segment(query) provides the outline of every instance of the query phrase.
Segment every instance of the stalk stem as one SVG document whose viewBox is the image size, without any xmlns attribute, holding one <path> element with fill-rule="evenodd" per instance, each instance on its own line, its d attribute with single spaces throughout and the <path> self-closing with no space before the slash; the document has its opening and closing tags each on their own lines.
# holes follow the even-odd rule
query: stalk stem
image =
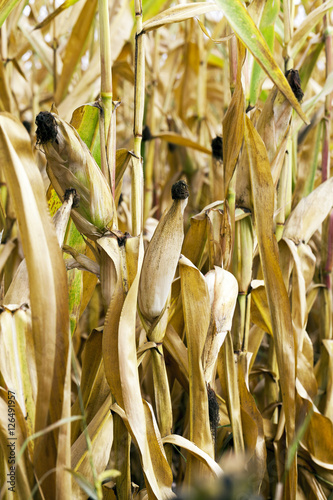
<svg viewBox="0 0 333 500">
<path fill-rule="evenodd" d="M 135 43 L 135 78 L 134 101 L 134 153 L 132 175 L 132 232 L 134 236 L 140 234 L 142 230 L 143 218 L 143 175 L 141 151 L 142 135 L 142 126 L 144 110 L 145 69 L 145 58 L 142 31 L 142 0 L 135 0 L 135 10 L 137 23 L 137 27 Z"/>
<path fill-rule="evenodd" d="M 332 283 L 333 251 L 333 210 L 332 210 L 323 223 L 322 228 L 322 235 L 326 235 L 324 239 L 325 244 L 322 248 L 322 267 L 323 281 L 326 288 L 324 291 L 325 300 L 323 306 L 323 318 L 331 318 L 333 297 Z M 331 103 L 332 99 L 332 92 L 325 98 L 325 116 L 323 122 L 323 137 L 322 160 L 322 182 L 325 182 L 330 176 L 330 145 L 331 123 L 332 107 Z M 325 38 L 326 70 L 326 79 L 333 70 L 333 64 L 332 59 L 333 55 L 332 36 L 329 31 L 329 16 L 326 14 L 323 18 Z M 332 322 L 328 319 L 324 321 L 323 338 L 332 338 Z"/>
<path fill-rule="evenodd" d="M 57 56 L 56 58 L 58 45 L 56 38 L 56 21 L 54 18 L 52 22 L 53 40 L 52 46 L 53 52 L 53 87 L 54 95 L 56 94 L 57 86 Z M 55 0 L 53 0 L 53 10 L 55 10 L 56 9 Z"/>
<path fill-rule="evenodd" d="M 323 139 L 322 162 L 322 182 L 328 179 L 330 175 L 330 154 L 329 150 L 331 126 L 331 108 L 332 92 L 326 96 L 325 103 L 325 115 L 323 123 Z M 327 13 L 324 17 L 325 43 L 326 65 L 326 79 L 333 69 L 333 64 L 332 60 L 333 56 L 332 43 L 332 35 L 328 31 L 328 18 Z"/>
<path fill-rule="evenodd" d="M 149 109 L 148 124 L 151 133 L 154 137 L 156 130 L 156 109 L 157 87 L 157 78 L 159 66 L 159 47 L 160 35 L 158 29 L 154 35 L 155 40 L 153 57 L 152 78 L 152 86 Z M 147 153 L 145 167 L 145 188 L 144 211 L 144 222 L 148 217 L 153 205 L 153 175 L 154 167 L 155 145 L 155 140 L 147 142 Z"/>
<path fill-rule="evenodd" d="M 115 196 L 115 139 L 114 120 L 112 120 L 113 108 L 112 100 L 113 96 L 112 85 L 112 74 L 111 51 L 109 13 L 108 0 L 99 0 L 98 4 L 99 8 L 100 38 L 101 81 L 101 103 L 103 114 L 103 118 L 100 122 L 101 126 L 101 156 L 102 170 L 110 185 L 113 197 Z"/>
</svg>

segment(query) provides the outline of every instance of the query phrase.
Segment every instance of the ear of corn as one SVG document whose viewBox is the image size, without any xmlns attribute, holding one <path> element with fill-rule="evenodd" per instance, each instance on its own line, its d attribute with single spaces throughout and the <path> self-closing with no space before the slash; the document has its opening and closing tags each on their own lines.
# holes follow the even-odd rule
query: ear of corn
<svg viewBox="0 0 333 500">
<path fill-rule="evenodd" d="M 79 198 L 78 207 L 72 210 L 72 217 L 79 231 L 88 236 L 95 239 L 112 226 L 114 211 L 114 204 L 110 189 L 105 178 L 93 158 L 90 152 L 73 127 L 68 124 L 54 113 L 42 112 L 36 117 L 37 129 L 36 133 L 38 142 L 42 146 L 46 156 L 48 173 L 54 188 L 62 200 L 68 189 L 75 189 Z"/>
<path fill-rule="evenodd" d="M 211 318 L 202 356 L 202 360 L 205 378 L 206 382 L 212 385 L 215 379 L 215 375 L 216 363 L 219 351 L 227 333 L 231 329 L 234 310 L 236 303 L 236 299 L 238 291 L 238 286 L 234 276 L 226 270 L 216 266 L 215 269 L 210 271 L 205 277 L 208 287 L 211 309 Z"/>
<path fill-rule="evenodd" d="M 188 190 L 185 181 L 180 181 L 173 186 L 173 203 L 171 207 L 163 216 L 157 227 L 146 251 L 143 264 L 140 278 L 138 302 L 140 311 L 145 320 L 152 324 L 155 319 L 159 317 L 165 307 L 178 262 L 183 241 L 183 216 L 185 208 L 187 204 Z"/>
</svg>

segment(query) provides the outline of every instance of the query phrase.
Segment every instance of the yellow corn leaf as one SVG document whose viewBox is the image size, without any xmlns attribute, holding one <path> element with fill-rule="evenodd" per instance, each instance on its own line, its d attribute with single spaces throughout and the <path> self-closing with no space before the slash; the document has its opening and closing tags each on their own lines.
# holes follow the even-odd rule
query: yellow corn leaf
<svg viewBox="0 0 333 500">
<path fill-rule="evenodd" d="M 191 218 L 191 225 L 189 229 L 186 234 L 183 245 L 182 250 L 182 254 L 194 263 L 198 267 L 200 267 L 203 253 L 206 243 L 206 237 L 209 223 L 209 219 L 206 211 L 202 211 L 202 212 L 198 214 Z"/>
<path fill-rule="evenodd" d="M 49 15 L 40 23 L 35 26 L 34 30 L 40 29 L 46 26 L 53 19 L 66 9 L 70 7 L 75 4 L 78 0 L 65 0 L 62 4 Z"/>
<path fill-rule="evenodd" d="M 0 5 L 0 27 L 1 27 L 6 19 L 19 1 L 20 0 L 1 0 Z"/>
<path fill-rule="evenodd" d="M 220 200 L 212 203 L 203 208 L 202 211 L 191 218 L 191 225 L 185 237 L 182 249 L 182 254 L 190 260 L 195 265 L 200 268 L 202 264 L 204 251 L 207 237 L 206 235 L 209 234 L 210 218 L 209 213 L 213 210 L 222 209 L 224 203 Z M 249 216 L 249 212 L 239 208 L 236 208 L 235 213 L 235 220 L 237 221 Z M 220 228 L 222 239 L 223 233 L 223 227 Z M 219 243 L 215 243 L 216 246 L 219 246 Z"/>
<path fill-rule="evenodd" d="M 167 462 L 165 454 L 163 450 L 163 441 L 160 435 L 155 418 L 150 406 L 146 401 L 142 400 L 143 409 L 146 417 L 147 427 L 146 445 L 152 456 L 154 456 L 154 460 L 153 464 L 159 472 L 161 482 L 160 483 L 161 487 L 159 496 L 156 496 L 156 492 L 152 488 L 152 484 L 146 481 L 147 487 L 148 495 L 143 497 L 146 499 L 167 499 L 175 497 L 174 493 L 163 485 L 170 482 L 170 473 L 172 478 L 171 469 L 167 467 Z M 122 408 L 116 403 L 112 405 L 112 410 L 120 416 L 130 431 L 130 424 L 126 414 Z M 145 480 L 148 480 L 146 470 L 144 469 Z"/>
<path fill-rule="evenodd" d="M 159 477 L 161 481 L 164 485 L 170 484 L 170 481 L 172 481 L 172 474 L 171 470 L 167 461 L 167 456 L 164 451 L 163 443 L 162 439 L 157 423 L 154 413 L 150 404 L 146 401 L 142 399 L 146 419 L 147 431 L 147 439 L 150 453 L 153 458 L 154 467 L 159 471 Z M 171 498 L 175 496 L 172 492 L 166 490 L 166 494 Z"/>
<path fill-rule="evenodd" d="M 115 203 L 117 207 L 122 189 L 122 184 L 124 174 L 127 167 L 132 156 L 132 153 L 126 149 L 123 148 L 116 151 L 116 171 L 115 184 L 116 188 L 115 195 Z"/>
<path fill-rule="evenodd" d="M 87 272 L 83 272 L 83 276 L 82 293 L 80 308 L 79 317 L 81 317 L 88 304 L 95 289 L 98 280 L 97 276 L 91 273 Z M 87 245 L 86 251 L 86 255 L 92 258 L 94 257 L 91 249 Z"/>
<path fill-rule="evenodd" d="M 211 456 L 202 450 L 196 445 L 191 441 L 187 439 L 180 435 L 170 435 L 162 438 L 162 443 L 169 443 L 183 448 L 190 452 L 191 454 L 203 463 L 207 465 L 215 476 L 219 477 L 223 474 L 223 470 L 221 468 L 211 457 Z"/>
<path fill-rule="evenodd" d="M 102 297 L 106 310 L 109 305 L 113 293 L 116 288 L 116 282 L 121 281 L 122 271 L 122 267 L 120 251 L 117 238 L 115 237 L 103 237 L 97 240 L 98 245 L 101 249 L 100 258 L 101 266 L 100 264 L 101 274 L 101 285 Z"/>
<path fill-rule="evenodd" d="M 315 95 L 309 99 L 306 100 L 303 104 L 304 113 L 305 112 L 309 114 L 314 113 L 316 109 L 316 105 L 322 103 L 325 99 L 325 97 L 331 93 L 333 88 L 333 71 L 327 76 L 327 77 L 323 85 L 319 87 L 319 88 Z M 295 133 L 299 131 L 303 124 L 299 117 L 295 117 L 294 126 L 293 128 Z M 320 112 L 320 108 L 319 110 L 316 112 Z M 316 116 L 316 114 L 313 115 Z"/>
<path fill-rule="evenodd" d="M 266 151 L 261 138 L 250 120 L 246 117 L 245 130 L 245 142 L 248 156 L 254 209 L 255 227 L 257 235 L 260 258 L 266 287 L 267 298 L 270 311 L 274 342 L 279 370 L 282 399 L 286 418 L 286 425 L 287 443 L 290 444 L 294 440 L 295 426 L 295 381 L 296 377 L 295 354 L 295 345 L 289 301 L 279 264 L 277 243 L 273 232 L 274 188 Z M 286 489 L 290 498 L 294 498 L 296 493 L 297 477 L 296 461 L 294 460 L 287 478 Z"/>
<path fill-rule="evenodd" d="M 5 266 L 7 260 L 10 256 L 12 252 L 15 248 L 16 247 L 16 243 L 14 241 L 10 240 L 5 243 L 6 244 L 1 244 L 0 249 L 0 274 Z"/>
<path fill-rule="evenodd" d="M 244 44 L 252 54 L 256 60 L 268 75 L 278 88 L 282 92 L 305 123 L 308 123 L 307 117 L 305 116 L 299 103 L 295 97 L 287 81 L 272 55 L 266 42 L 263 36 L 247 12 L 240 0 L 218 0 L 218 3 L 232 28 L 237 36 L 241 39 Z"/>
<path fill-rule="evenodd" d="M 136 276 L 124 301 L 122 282 L 118 280 L 115 292 L 113 294 L 107 314 L 103 336 L 103 354 L 105 373 L 113 395 L 122 411 L 120 415 L 125 422 L 132 437 L 138 448 L 147 486 L 153 498 L 173 498 L 171 489 L 172 475 L 166 457 L 164 461 L 161 457 L 154 457 L 154 463 L 150 451 L 147 436 L 148 431 L 144 407 L 141 397 L 141 392 L 137 364 L 135 331 L 136 317 L 136 310 L 140 273 L 143 257 L 143 248 L 141 239 L 137 272 Z M 155 461 L 159 458 L 159 464 L 163 463 L 163 467 L 155 467 Z M 159 447 L 158 454 L 164 454 Z"/>
<path fill-rule="evenodd" d="M 63 245 L 66 231 L 68 224 L 71 210 L 73 205 L 74 199 L 74 189 L 64 201 L 64 202 L 59 208 L 55 214 L 53 218 L 53 222 L 55 226 L 58 241 L 60 248 Z"/>
<path fill-rule="evenodd" d="M 92 444 L 91 457 L 87 448 L 86 437 L 82 432 L 71 448 L 71 452 L 72 462 L 71 466 L 74 471 L 82 474 L 89 481 L 93 484 L 93 478 L 90 461 L 91 458 L 98 474 L 102 473 L 106 468 L 109 460 L 113 439 L 113 418 L 110 409 L 112 404 L 110 395 L 105 400 L 92 420 L 89 424 L 87 429 Z M 73 497 L 79 499 L 83 500 L 87 498 L 79 488 L 77 483 L 73 479 L 72 483 L 73 493 Z"/>
<path fill-rule="evenodd" d="M 250 284 L 252 285 L 251 298 L 252 301 L 251 306 L 251 321 L 261 328 L 266 331 L 272 335 L 272 330 L 270 314 L 265 287 L 263 282 L 260 280 L 255 280 Z"/>
<path fill-rule="evenodd" d="M 207 227 L 207 235 L 209 266 L 210 270 L 215 266 L 221 266 L 223 261 L 222 230 L 224 218 L 224 215 L 221 210 L 217 209 L 213 209 L 209 211 L 208 216 L 209 223 Z"/>
<path fill-rule="evenodd" d="M 26 304 L 30 305 L 30 299 L 29 280 L 27 266 L 25 258 L 20 264 L 11 282 L 4 299 L 4 304 Z"/>
<path fill-rule="evenodd" d="M 80 383 L 82 394 L 82 398 L 85 410 L 85 414 L 86 422 L 89 424 L 109 394 L 110 390 L 105 377 L 102 355 L 102 343 L 103 329 L 94 329 L 91 333 L 85 343 L 82 355 L 82 371 Z M 74 421 L 72 425 L 71 436 L 72 443 L 76 440 L 81 430 L 82 424 L 80 421 Z M 78 397 L 71 409 L 72 415 L 80 415 L 81 413 Z"/>
<path fill-rule="evenodd" d="M 323 344 L 327 353 L 328 362 L 327 363 L 327 383 L 326 396 L 325 409 L 324 413 L 333 423 L 333 393 L 332 389 L 333 385 L 333 340 L 329 339 L 323 339 Z"/>
<path fill-rule="evenodd" d="M 308 499 L 311 494 L 313 499 L 320 500 L 327 500 L 327 497 L 321 484 L 316 478 L 313 473 L 308 470 L 303 466 L 300 470 L 301 474 L 304 478 L 306 482 L 304 487 L 305 494 L 304 498 Z"/>
<path fill-rule="evenodd" d="M 9 82 L 8 73 L 6 70 L 4 62 L 0 60 L 0 88 L 1 92 L 0 101 L 0 111 L 4 111 L 13 112 L 14 110 L 14 105 L 12 93 L 11 88 Z"/>
<path fill-rule="evenodd" d="M 308 34 L 313 30 L 316 25 L 322 18 L 327 11 L 333 7 L 333 0 L 328 0 L 324 2 L 315 9 L 310 11 L 301 24 L 294 33 L 292 37 L 290 42 L 291 52 L 291 58 L 294 59 L 302 47 Z"/>
<path fill-rule="evenodd" d="M 242 428 L 247 452 L 251 457 L 251 463 L 256 475 L 256 485 L 258 492 L 265 474 L 266 468 L 266 450 L 264 429 L 263 422 L 263 418 L 256 405 L 254 398 L 248 389 L 245 378 L 244 365 L 240 360 L 238 367 L 238 371 L 239 391 L 242 415 Z M 243 354 L 243 356 L 249 356 L 249 354 Z"/>
<path fill-rule="evenodd" d="M 211 155 L 211 150 L 190 139 L 180 135 L 174 132 L 169 131 L 167 132 L 160 132 L 152 137 L 155 139 L 159 138 L 164 140 L 169 143 L 191 148 L 198 151 Z"/>
<path fill-rule="evenodd" d="M 228 331 L 221 349 L 218 356 L 218 360 L 217 369 L 222 388 L 223 396 L 226 400 L 230 422 L 232 427 L 234 447 L 236 455 L 244 453 L 244 441 L 243 437 L 241 413 L 238 377 L 235 355 L 234 354 L 233 342 L 230 331 Z"/>
<path fill-rule="evenodd" d="M 321 184 L 306 197 L 301 200 L 289 216 L 286 222 L 283 234 L 283 237 L 288 238 L 295 242 L 297 244 L 301 242 L 301 241 L 307 243 L 313 234 L 321 225 L 333 206 L 333 179 L 332 177 Z"/>
<path fill-rule="evenodd" d="M 247 217 L 236 223 L 235 230 L 234 250 L 233 254 L 232 271 L 238 282 L 239 289 L 239 293 L 245 297 L 247 293 L 251 281 L 253 261 L 253 230 L 251 217 Z"/>
<path fill-rule="evenodd" d="M 270 92 L 261 113 L 256 127 L 265 145 L 269 162 L 273 163 L 274 159 L 278 160 L 279 158 L 278 167 L 283 161 L 284 156 L 286 143 L 290 130 L 290 122 L 292 114 L 292 108 L 289 102 L 281 92 L 279 92 L 277 87 L 275 86 Z M 283 153 L 279 153 L 282 149 Z M 278 170 L 276 166 L 274 170 Z"/>
<path fill-rule="evenodd" d="M 223 158 L 224 168 L 225 190 L 225 196 L 227 196 L 229 186 L 243 142 L 244 134 L 245 99 L 241 79 L 241 69 L 245 54 L 245 50 L 241 43 L 238 43 L 237 79 L 233 95 L 224 118 L 223 121 Z"/>
<path fill-rule="evenodd" d="M 0 118 L 0 127 L 1 161 L 9 190 L 14 201 L 15 211 L 18 220 L 29 277 L 32 318 L 32 325 L 35 348 L 38 384 L 35 431 L 41 430 L 46 426 L 50 411 L 52 421 L 69 416 L 70 411 L 69 388 L 66 384 L 68 373 L 69 320 L 67 298 L 67 279 L 63 259 L 52 223 L 49 217 L 42 178 L 31 153 L 30 140 L 22 124 L 10 116 L 3 114 Z M 50 470 L 57 463 L 59 467 L 56 476 L 59 494 L 65 499 L 70 497 L 71 487 L 67 475 L 59 465 L 68 466 L 70 448 L 68 428 L 69 423 L 59 428 L 59 439 L 58 452 L 54 447 L 51 435 L 39 438 L 36 443 L 34 457 L 37 473 L 42 475 L 46 470 Z M 44 452 L 47 440 L 49 448 L 48 460 L 46 460 Z M 43 484 L 47 488 L 47 481 Z"/>
<path fill-rule="evenodd" d="M 188 358 L 187 349 L 180 337 L 171 324 L 170 322 L 167 327 L 165 336 L 164 341 L 164 345 L 175 361 L 180 369 L 184 376 L 188 379 Z"/>
<path fill-rule="evenodd" d="M 208 401 L 207 392 L 202 363 L 202 356 L 210 320 L 210 301 L 208 289 L 204 276 L 200 272 L 187 258 L 181 256 L 179 263 L 181 282 L 181 290 L 186 332 L 188 351 L 189 373 L 189 424 L 190 428 L 189 435 L 190 440 L 209 455 L 214 457 L 214 451 L 208 415 Z M 200 466 L 199 462 L 195 460 L 190 456 L 187 465 L 188 480 L 191 485 L 203 475 L 205 475 L 205 471 Z"/>
<path fill-rule="evenodd" d="M 7 387 L 15 393 L 15 399 L 19 405 L 26 419 L 26 428 L 29 435 L 33 434 L 35 421 L 35 404 L 37 396 L 37 379 L 36 375 L 37 371 L 32 334 L 31 313 L 27 306 L 23 305 L 21 307 L 15 306 L 11 306 L 5 307 L 0 313 L 0 357 L 1 375 Z"/>
<path fill-rule="evenodd" d="M 333 377 L 333 340 L 329 339 L 322 339 L 323 346 L 321 356 L 315 368 L 316 376 L 318 383 L 319 391 L 317 392 L 322 393 L 320 401 L 321 402 L 316 405 L 323 409 L 322 410 L 323 414 L 327 417 L 333 422 L 333 393 L 332 389 Z"/>
<path fill-rule="evenodd" d="M 113 464 L 114 468 L 119 471 L 119 475 L 116 478 L 116 484 L 117 498 L 124 499 L 131 498 L 132 494 L 131 471 L 130 453 L 131 449 L 131 438 L 124 421 L 122 419 L 117 413 L 113 413 L 114 430 L 113 428 L 114 435 L 113 454 L 114 459 Z"/>
<path fill-rule="evenodd" d="M 293 268 L 291 293 L 292 299 L 292 314 L 293 324 L 297 331 L 297 338 L 298 350 L 302 350 L 303 342 L 303 332 L 305 332 L 308 316 L 307 312 L 306 295 L 305 282 L 302 270 L 302 264 L 298 252 L 298 250 L 294 242 L 286 238 L 282 239 L 290 250 L 294 265 Z"/>
<path fill-rule="evenodd" d="M 250 364 L 250 369 L 252 369 L 252 367 L 255 361 L 256 357 L 264 336 L 265 334 L 266 328 L 264 329 L 261 328 L 255 324 L 250 328 L 248 338 L 248 352 L 252 353 L 252 356 Z M 252 309 L 253 305 L 251 302 L 251 316 L 252 314 Z"/>
<path fill-rule="evenodd" d="M 329 471 L 333 471 L 333 425 L 332 421 L 317 410 L 309 396 L 299 380 L 297 379 L 296 383 L 297 391 L 297 409 L 302 419 L 304 419 L 304 415 L 310 411 L 314 411 L 301 443 L 301 447 L 308 451 L 313 461 L 318 465 Z"/>
<path fill-rule="evenodd" d="M 131 287 L 136 275 L 137 271 L 137 264 L 139 256 L 140 248 L 140 236 L 136 237 L 131 237 L 126 239 L 126 257 L 127 275 L 127 279 L 128 287 Z"/>
<path fill-rule="evenodd" d="M 206 2 L 199 2 L 195 3 L 192 3 L 180 5 L 176 5 L 164 11 L 151 19 L 148 20 L 143 23 L 142 31 L 145 33 L 163 26 L 168 24 L 172 24 L 178 22 L 184 21 L 203 14 L 214 11 L 218 11 L 220 9 L 214 4 L 210 4 Z"/>
<path fill-rule="evenodd" d="M 225 42 L 229 40 L 233 37 L 233 34 L 228 35 L 221 38 L 213 38 L 208 31 L 205 26 L 200 20 L 199 17 L 197 20 L 200 27 L 204 34 L 214 43 L 220 43 Z M 209 63 L 211 63 L 215 60 L 216 62 L 216 59 L 214 59 L 214 55 L 210 54 L 212 57 L 209 61 Z M 218 66 L 223 67 L 223 65 L 219 64 L 217 64 Z"/>
</svg>

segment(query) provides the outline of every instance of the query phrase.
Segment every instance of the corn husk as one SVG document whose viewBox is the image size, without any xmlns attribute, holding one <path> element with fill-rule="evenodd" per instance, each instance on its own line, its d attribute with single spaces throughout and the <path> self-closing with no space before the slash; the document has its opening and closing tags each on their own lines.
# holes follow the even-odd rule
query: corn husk
<svg viewBox="0 0 333 500">
<path fill-rule="evenodd" d="M 139 286 L 138 304 L 141 315 L 147 322 L 151 324 L 160 316 L 164 309 L 168 298 L 178 262 L 184 237 L 183 226 L 183 214 L 187 204 L 188 190 L 184 181 L 178 181 L 173 187 L 173 203 L 170 209 L 164 213 L 157 227 L 146 251 L 142 268 Z"/>
<path fill-rule="evenodd" d="M 236 278 L 229 272 L 215 265 L 215 269 L 208 272 L 205 278 L 208 288 L 211 306 L 211 318 L 202 356 L 202 361 L 204 372 L 204 376 L 207 383 L 212 384 L 214 379 L 216 364 L 219 351 L 228 331 L 231 330 L 233 316 L 235 308 L 238 292 L 238 286 Z"/>
<path fill-rule="evenodd" d="M 60 199 L 64 199 L 67 190 L 75 189 L 79 199 L 77 207 L 72 209 L 71 216 L 78 230 L 90 238 L 95 239 L 101 236 L 107 228 L 111 228 L 115 209 L 110 187 L 86 145 L 81 139 L 75 129 L 63 120 L 56 113 L 40 112 L 36 119 L 37 129 L 36 133 L 37 143 L 41 145 L 45 153 L 47 161 L 47 172 L 52 184 Z"/>
<path fill-rule="evenodd" d="M 288 135 L 292 113 L 292 107 L 290 103 L 280 91 L 275 86 L 271 91 L 266 101 L 262 112 L 258 122 L 257 129 L 265 144 L 269 160 L 271 164 L 280 149 L 283 145 Z M 286 77 L 297 99 L 301 102 L 303 95 L 303 93 L 301 89 L 299 76 L 297 70 L 291 70 L 287 73 Z"/>
</svg>

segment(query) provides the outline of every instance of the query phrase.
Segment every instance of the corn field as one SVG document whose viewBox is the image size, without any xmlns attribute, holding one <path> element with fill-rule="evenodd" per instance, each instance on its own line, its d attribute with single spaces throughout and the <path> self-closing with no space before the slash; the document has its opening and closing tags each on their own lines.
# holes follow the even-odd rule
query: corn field
<svg viewBox="0 0 333 500">
<path fill-rule="evenodd" d="M 8 0 L 0 4 L 0 500 L 134 499 L 297 500 L 333 499 L 333 178 L 332 174 L 333 0 L 222 0 L 195 2 L 184 0 Z"/>
</svg>

